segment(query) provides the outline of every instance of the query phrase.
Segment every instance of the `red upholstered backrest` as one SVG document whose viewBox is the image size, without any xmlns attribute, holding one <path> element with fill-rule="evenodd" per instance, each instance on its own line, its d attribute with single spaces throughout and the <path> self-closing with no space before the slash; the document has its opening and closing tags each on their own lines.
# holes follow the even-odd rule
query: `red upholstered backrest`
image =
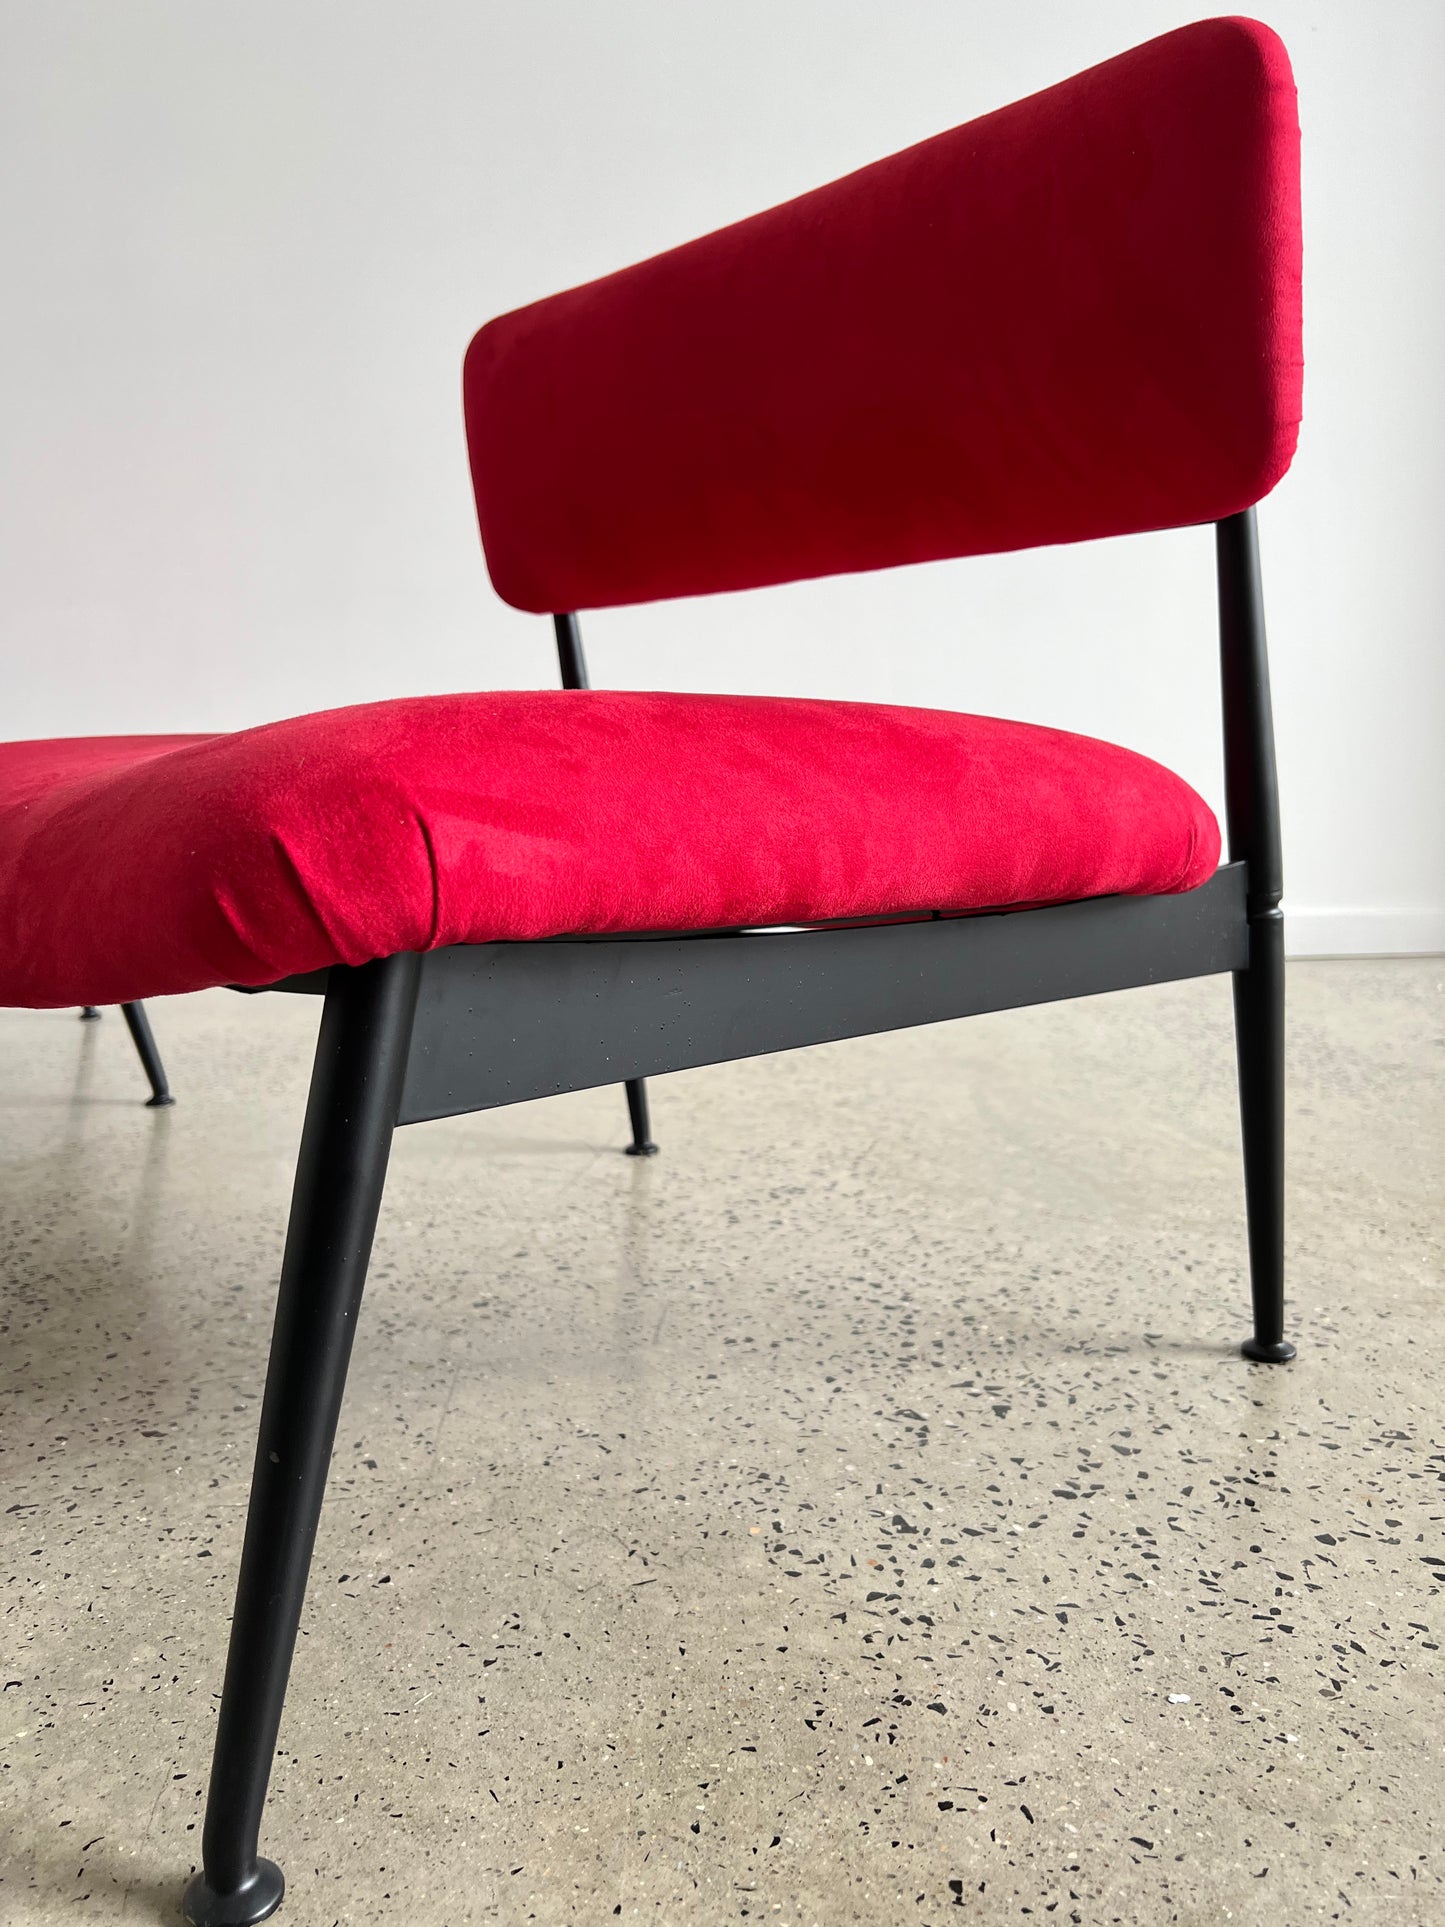
<svg viewBox="0 0 1445 1927">
<path fill-rule="evenodd" d="M 493 320 L 471 343 L 464 370 L 465 407 L 482 536 L 494 585 L 508 602 L 533 611 L 581 609 L 1213 520 L 1251 505 L 1279 480 L 1294 453 L 1301 394 L 1298 130 L 1292 73 L 1281 41 L 1260 23 L 1233 18 L 1198 22 L 781 206 L 613 275 Z"/>
</svg>

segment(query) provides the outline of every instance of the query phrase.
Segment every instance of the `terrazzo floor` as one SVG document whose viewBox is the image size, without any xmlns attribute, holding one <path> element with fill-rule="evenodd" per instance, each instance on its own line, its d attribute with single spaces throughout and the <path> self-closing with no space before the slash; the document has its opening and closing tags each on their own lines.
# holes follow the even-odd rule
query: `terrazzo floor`
<svg viewBox="0 0 1445 1927">
<path fill-rule="evenodd" d="M 1227 983 L 1215 980 L 1023 1012 L 657 1080 L 658 1160 L 625 1160 L 622 1094 L 605 1090 L 399 1134 L 262 1839 L 289 1874 L 282 1923 L 454 1927 L 467 1923 L 892 1924 L 1445 1922 L 1445 1420 L 1445 960 L 1298 965 L 1292 970 L 1290 1322 L 1301 1356 L 1284 1371 L 1241 1362 L 1246 1293 Z M 119 1015 L 0 1014 L 0 1923 L 171 1922 L 194 1864 L 277 1265 L 318 1005 L 217 992 L 152 1007 L 180 1104 L 150 1112 Z"/>
</svg>

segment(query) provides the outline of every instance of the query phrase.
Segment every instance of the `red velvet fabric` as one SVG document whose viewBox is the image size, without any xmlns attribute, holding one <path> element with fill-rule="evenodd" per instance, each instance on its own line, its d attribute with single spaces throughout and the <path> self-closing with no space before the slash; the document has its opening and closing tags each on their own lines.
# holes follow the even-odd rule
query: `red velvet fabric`
<svg viewBox="0 0 1445 1927">
<path fill-rule="evenodd" d="M 558 691 L 428 697 L 338 710 L 224 736 L 103 739 L 0 745 L 0 1003 L 37 1006 L 116 1002 L 224 983 L 256 985 L 324 966 L 462 942 L 834 919 L 902 911 L 977 909 L 1123 892 L 1175 892 L 1203 883 L 1219 860 L 1219 834 L 1210 810 L 1179 777 L 1124 748 L 1030 725 L 926 710 L 788 699 Z"/>
<path fill-rule="evenodd" d="M 1209 521 L 1248 507 L 1278 482 L 1294 451 L 1301 401 L 1299 141 L 1293 78 L 1282 43 L 1259 22 L 1225 17 L 1181 28 L 1056 86 L 735 226 L 489 323 L 470 345 L 463 382 L 474 480 L 487 563 L 499 594 L 524 610 L 556 611 L 752 587 L 777 581 Z"/>
</svg>

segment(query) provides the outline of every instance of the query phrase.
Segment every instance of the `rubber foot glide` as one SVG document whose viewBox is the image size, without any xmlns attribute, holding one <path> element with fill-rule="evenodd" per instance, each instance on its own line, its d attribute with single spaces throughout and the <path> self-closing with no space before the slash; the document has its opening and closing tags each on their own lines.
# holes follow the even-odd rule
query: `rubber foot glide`
<svg viewBox="0 0 1445 1927">
<path fill-rule="evenodd" d="M 1284 1340 L 1267 1343 L 1251 1338 L 1243 1342 L 1240 1349 L 1243 1356 L 1253 1362 L 1276 1364 L 1290 1361 L 1296 1357 L 1296 1346 Z"/>
<path fill-rule="evenodd" d="M 183 1902 L 184 1917 L 194 1927 L 252 1927 L 270 1917 L 280 1905 L 286 1887 L 281 1868 L 270 1860 L 258 1858 L 253 1872 L 238 1888 L 219 1894 L 209 1884 L 203 1872 L 197 1873 L 187 1887 Z"/>
</svg>

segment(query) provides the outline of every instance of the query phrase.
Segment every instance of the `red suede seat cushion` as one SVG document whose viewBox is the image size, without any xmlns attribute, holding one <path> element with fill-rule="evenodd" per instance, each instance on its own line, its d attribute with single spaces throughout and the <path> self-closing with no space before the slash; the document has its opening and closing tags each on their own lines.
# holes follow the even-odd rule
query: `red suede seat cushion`
<svg viewBox="0 0 1445 1927">
<path fill-rule="evenodd" d="M 1203 883 L 1219 860 L 1219 832 L 1209 807 L 1176 775 L 1127 749 L 1042 727 L 928 710 L 794 699 L 554 691 L 426 697 L 343 709 L 222 736 L 97 739 L 0 745 L 0 1003 L 36 1006 L 115 1002 L 227 983 L 257 985 L 325 966 L 463 942 L 825 920 L 905 911 L 978 909 L 1112 894 L 1177 892 Z"/>
</svg>

